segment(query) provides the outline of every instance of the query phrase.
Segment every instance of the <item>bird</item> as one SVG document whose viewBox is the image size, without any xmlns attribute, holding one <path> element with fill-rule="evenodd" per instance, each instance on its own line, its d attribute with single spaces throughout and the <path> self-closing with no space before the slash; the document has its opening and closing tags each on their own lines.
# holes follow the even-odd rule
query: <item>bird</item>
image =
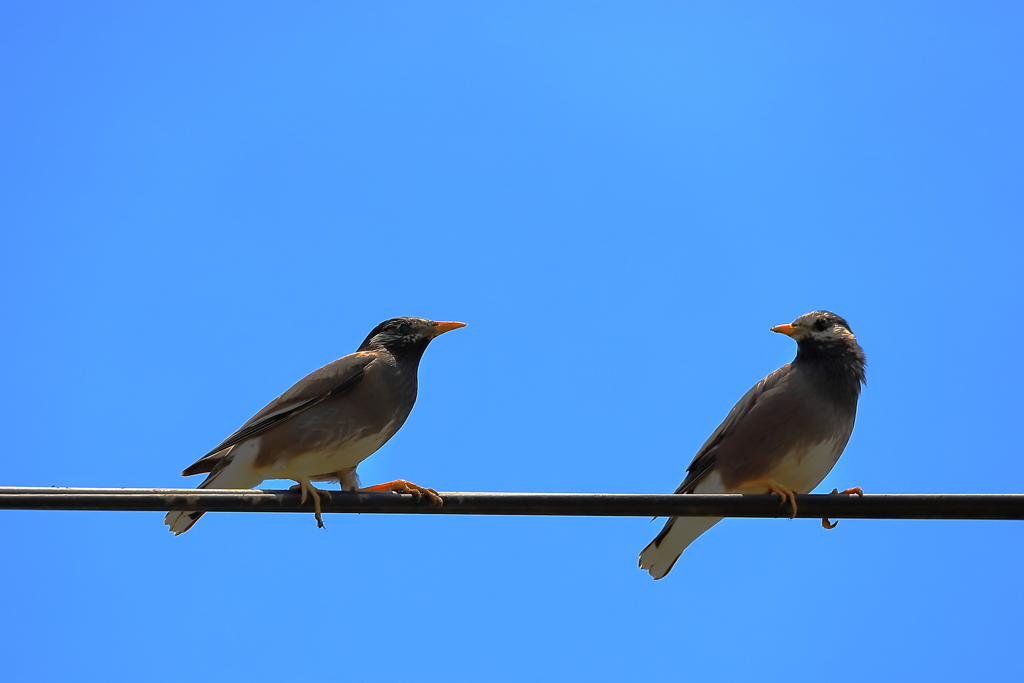
<svg viewBox="0 0 1024 683">
<path fill-rule="evenodd" d="M 866 382 L 864 353 L 846 320 L 830 311 L 816 310 L 798 317 L 792 323 L 774 326 L 769 330 L 792 337 L 798 345 L 795 359 L 762 379 L 743 396 L 698 451 L 675 494 L 774 493 L 791 507 L 792 516 L 797 515 L 796 494 L 809 493 L 830 472 L 848 443 L 854 427 L 859 396 Z M 639 556 L 639 566 L 657 580 L 668 574 L 686 547 L 722 519 L 708 517 L 672 517 Z M 863 494 L 858 486 L 840 493 Z"/>
<path fill-rule="evenodd" d="M 466 325 L 461 322 L 438 322 L 416 317 L 396 317 L 376 325 L 355 352 L 312 372 L 264 407 L 230 436 L 182 472 L 183 476 L 208 473 L 199 488 L 253 488 L 268 479 L 292 479 L 301 493 L 301 505 L 312 494 L 318 527 L 322 527 L 320 496 L 329 494 L 314 487 L 312 481 L 339 482 L 343 491 L 397 491 L 425 497 L 435 504 L 443 502 L 435 491 L 401 479 L 361 489 L 355 468 L 381 447 L 402 427 L 416 402 L 418 365 L 428 344 L 439 335 Z M 200 511 L 170 511 L 163 521 L 176 536 L 186 532 L 204 513 Z"/>
</svg>

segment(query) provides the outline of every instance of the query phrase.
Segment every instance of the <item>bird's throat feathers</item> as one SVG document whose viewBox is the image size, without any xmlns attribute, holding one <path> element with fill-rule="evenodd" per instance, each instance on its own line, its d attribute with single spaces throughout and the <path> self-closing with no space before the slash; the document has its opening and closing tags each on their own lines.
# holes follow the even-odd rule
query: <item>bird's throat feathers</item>
<svg viewBox="0 0 1024 683">
<path fill-rule="evenodd" d="M 866 359 L 860 346 L 853 340 L 837 341 L 833 343 L 799 343 L 798 352 L 793 364 L 814 370 L 807 375 L 817 378 L 827 393 L 840 401 L 851 401 L 856 402 L 862 387 L 866 382 Z"/>
</svg>

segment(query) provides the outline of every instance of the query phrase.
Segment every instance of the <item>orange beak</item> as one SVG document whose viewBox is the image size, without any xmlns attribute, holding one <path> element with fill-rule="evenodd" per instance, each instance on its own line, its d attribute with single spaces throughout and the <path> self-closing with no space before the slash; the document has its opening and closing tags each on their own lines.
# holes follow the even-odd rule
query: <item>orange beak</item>
<svg viewBox="0 0 1024 683">
<path fill-rule="evenodd" d="M 791 324 L 782 324 L 770 328 L 770 332 L 771 331 L 787 335 L 787 336 L 794 337 L 797 333 L 798 329 Z"/>
<path fill-rule="evenodd" d="M 466 326 L 466 323 L 460 322 L 454 322 L 448 321 L 446 322 L 434 322 L 433 324 L 435 329 L 434 338 L 446 332 Z"/>
</svg>

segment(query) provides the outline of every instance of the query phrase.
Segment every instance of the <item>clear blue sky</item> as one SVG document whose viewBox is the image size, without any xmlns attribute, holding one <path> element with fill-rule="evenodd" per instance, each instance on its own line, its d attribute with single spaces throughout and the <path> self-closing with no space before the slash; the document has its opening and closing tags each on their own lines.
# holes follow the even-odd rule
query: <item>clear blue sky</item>
<svg viewBox="0 0 1024 683">
<path fill-rule="evenodd" d="M 420 401 L 402 432 L 359 469 L 365 484 L 402 477 L 446 491 L 671 492 L 693 454 L 747 387 L 794 356 L 792 341 L 767 329 L 820 307 L 848 318 L 869 356 L 868 381 L 851 445 L 820 490 L 859 485 L 869 492 L 1020 492 L 1024 179 L 1024 11 L 1018 3 L 513 2 L 453 3 L 4 3 L 0 10 L 0 281 L 4 295 L 1 485 L 194 487 L 178 473 L 305 373 L 353 350 L 376 323 L 398 314 L 465 321 L 470 325 L 433 343 L 422 364 Z M 185 536 L 172 538 L 156 513 L 0 512 L 0 654 L 9 680 L 153 681 L 259 679 L 479 681 L 748 680 L 768 676 L 956 680 L 1018 673 L 1024 528 L 1019 522 L 845 521 L 828 533 L 813 520 L 728 520 L 697 541 L 663 582 L 636 569 L 636 555 L 660 526 L 645 519 L 329 516 L 322 532 L 309 515 L 211 514 Z"/>
</svg>

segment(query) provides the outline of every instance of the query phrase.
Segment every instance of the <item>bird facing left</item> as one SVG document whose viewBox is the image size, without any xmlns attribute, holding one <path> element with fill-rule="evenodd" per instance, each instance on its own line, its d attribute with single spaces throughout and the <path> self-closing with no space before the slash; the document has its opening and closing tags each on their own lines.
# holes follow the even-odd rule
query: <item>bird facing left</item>
<svg viewBox="0 0 1024 683">
<path fill-rule="evenodd" d="M 415 404 L 418 386 L 417 377 L 420 359 L 431 340 L 446 332 L 465 326 L 463 322 L 437 322 L 415 317 L 397 317 L 383 322 L 373 329 L 356 351 L 307 375 L 256 414 L 220 444 L 182 472 L 183 476 L 205 473 L 209 474 L 198 488 L 253 488 L 268 479 L 290 479 L 297 482 L 302 502 L 311 494 L 318 526 L 322 527 L 320 496 L 330 496 L 312 485 L 313 481 L 339 482 L 343 491 L 394 491 L 425 496 L 438 506 L 442 501 L 435 491 L 401 479 L 361 489 L 355 468 L 387 442 L 403 425 Z M 204 513 L 171 510 L 163 520 L 175 535 L 186 532 Z"/>
<path fill-rule="evenodd" d="M 831 470 L 847 445 L 853 430 L 861 387 L 865 380 L 865 355 L 845 318 L 820 309 L 806 314 L 789 323 L 769 328 L 794 339 L 798 346 L 795 360 L 766 376 L 744 395 L 700 449 L 688 467 L 686 476 L 675 494 L 776 493 L 796 516 L 796 493 L 809 493 Z M 667 575 L 688 545 L 718 522 L 720 518 L 697 517 L 670 517 L 657 537 L 640 553 L 639 566 L 657 580 Z M 842 493 L 862 493 L 858 486 Z M 829 521 L 822 520 L 823 526 L 831 528 Z"/>
</svg>

